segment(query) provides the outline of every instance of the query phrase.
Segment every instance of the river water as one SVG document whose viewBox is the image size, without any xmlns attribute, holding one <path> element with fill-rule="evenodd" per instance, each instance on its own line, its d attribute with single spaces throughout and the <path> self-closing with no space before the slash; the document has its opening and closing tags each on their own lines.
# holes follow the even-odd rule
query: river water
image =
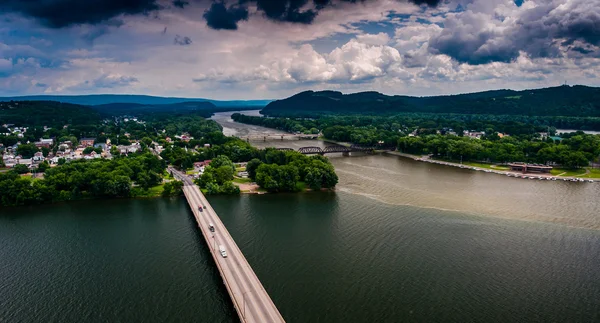
<svg viewBox="0 0 600 323">
<path fill-rule="evenodd" d="M 428 164 L 386 155 L 330 156 L 341 180 L 335 192 L 209 198 L 287 322 L 590 322 L 600 320 L 600 223 L 598 200 L 600 184 L 530 181 Z M 86 201 L 48 206 L 0 210 L 0 322 L 44 322 L 117 321 L 128 322 L 177 321 L 224 322 L 235 320 L 235 313 L 184 199 Z M 215 116 L 229 135 L 259 133 L 267 130 L 227 122 L 227 113 Z M 275 141 L 253 143 L 258 146 L 300 147 L 325 145 L 319 141 Z"/>
</svg>

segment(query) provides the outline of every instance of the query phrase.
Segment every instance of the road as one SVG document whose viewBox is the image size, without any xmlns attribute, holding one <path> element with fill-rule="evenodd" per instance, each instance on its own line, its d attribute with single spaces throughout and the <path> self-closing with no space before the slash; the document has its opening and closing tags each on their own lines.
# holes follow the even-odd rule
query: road
<svg viewBox="0 0 600 323">
<path fill-rule="evenodd" d="M 196 219 L 229 293 L 239 317 L 242 322 L 285 322 L 283 318 L 242 253 L 218 216 L 199 189 L 188 176 L 170 167 L 168 169 L 176 178 L 184 183 L 183 191 Z M 219 249 L 220 245 L 225 247 L 227 254 L 226 258 L 221 255 Z M 209 224 L 213 224 L 214 232 L 210 231 Z M 199 206 L 207 207 L 199 212 Z"/>
</svg>

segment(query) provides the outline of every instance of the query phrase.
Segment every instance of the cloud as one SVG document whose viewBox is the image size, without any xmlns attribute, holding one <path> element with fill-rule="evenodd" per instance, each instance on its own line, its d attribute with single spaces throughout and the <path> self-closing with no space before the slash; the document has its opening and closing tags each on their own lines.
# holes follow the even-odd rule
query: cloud
<svg viewBox="0 0 600 323">
<path fill-rule="evenodd" d="M 322 9 L 330 7 L 337 8 L 343 3 L 361 5 L 367 2 L 376 2 L 385 0 L 237 0 L 228 1 L 232 5 L 226 6 L 225 0 L 175 0 L 169 1 L 161 0 L 27 0 L 1 0 L 0 5 L 0 12 L 15 12 L 34 19 L 51 28 L 61 28 L 74 25 L 89 24 L 101 24 L 116 19 L 122 15 L 137 15 L 174 9 L 187 10 L 192 3 L 209 7 L 205 12 L 203 17 L 210 28 L 236 30 L 238 22 L 248 19 L 251 7 L 272 21 L 306 24 L 311 24 Z M 442 0 L 395 0 L 401 2 L 405 2 L 433 7 L 437 6 Z"/>
<path fill-rule="evenodd" d="M 249 12 L 248 5 L 255 5 L 257 12 L 261 12 L 265 17 L 272 21 L 302 24 L 311 24 L 315 19 L 321 10 L 331 7 L 334 8 L 340 7 L 342 3 L 359 5 L 369 2 L 376 2 L 381 0 L 272 0 L 238 0 L 238 5 L 233 5 L 227 8 L 222 0 L 215 0 L 204 15 L 208 26 L 214 29 L 223 29 L 236 30 L 239 21 L 248 19 Z M 419 5 L 426 5 L 432 7 L 436 6 L 443 0 L 398 0 L 401 2 L 407 2 Z"/>
<path fill-rule="evenodd" d="M 318 54 L 310 44 L 303 44 L 296 53 L 289 57 L 280 57 L 273 59 L 270 63 L 261 65 L 255 68 L 247 69 L 214 69 L 193 79 L 196 83 L 203 82 L 236 83 L 255 81 L 262 81 L 292 83 L 325 83 L 329 84 L 362 83 L 388 75 L 403 78 L 407 76 L 401 65 L 401 57 L 398 51 L 392 47 L 381 45 L 369 45 L 353 39 L 342 46 L 335 49 L 328 54 Z"/>
<path fill-rule="evenodd" d="M 226 7 L 224 2 L 214 2 L 205 12 L 203 16 L 207 24 L 210 28 L 218 30 L 222 29 L 229 30 L 237 30 L 237 23 L 242 20 L 248 20 L 248 12 L 247 8 L 233 5 L 228 7 Z"/>
<path fill-rule="evenodd" d="M 13 64 L 11 60 L 9 59 L 0 58 L 0 77 L 6 76 L 10 74 L 12 74 L 11 73 L 13 69 Z"/>
<path fill-rule="evenodd" d="M 388 34 L 383 32 L 381 32 L 377 34 L 367 34 L 357 35 L 356 39 L 357 39 L 358 42 L 363 43 L 369 45 L 386 45 L 390 40 L 390 38 Z"/>
<path fill-rule="evenodd" d="M 140 82 L 136 77 L 129 76 L 125 76 L 113 74 L 105 74 L 98 78 L 93 80 L 90 85 L 96 88 L 115 88 L 128 86 Z M 86 85 L 88 82 L 86 80 Z"/>
<path fill-rule="evenodd" d="M 161 8 L 157 0 L 88 0 L 84 1 L 78 0 L 2 0 L 0 3 L 0 11 L 5 12 L 16 12 L 35 19 L 47 26 L 53 28 L 59 28 L 81 24 L 96 24 L 107 21 L 119 15 L 127 15 L 146 14 L 150 12 Z"/>
<path fill-rule="evenodd" d="M 185 46 L 192 44 L 192 41 L 190 37 L 184 36 L 176 35 L 174 40 L 174 44 L 178 45 Z"/>
<path fill-rule="evenodd" d="M 184 0 L 176 0 L 172 1 L 173 6 L 174 6 L 181 9 L 185 8 L 185 6 L 189 5 L 189 2 Z"/>
<path fill-rule="evenodd" d="M 599 57 L 600 53 L 600 6 L 595 1 L 581 0 L 552 0 L 538 5 L 528 2 L 519 7 L 515 5 L 512 9 L 513 17 L 499 16 L 495 13 L 474 12 L 470 10 L 451 15 L 444 23 L 444 29 L 440 34 L 430 40 L 429 47 L 433 54 L 446 54 L 460 62 L 477 65 L 493 62 L 512 62 L 523 52 L 534 58 L 553 57 L 561 57 L 571 55 Z"/>
</svg>

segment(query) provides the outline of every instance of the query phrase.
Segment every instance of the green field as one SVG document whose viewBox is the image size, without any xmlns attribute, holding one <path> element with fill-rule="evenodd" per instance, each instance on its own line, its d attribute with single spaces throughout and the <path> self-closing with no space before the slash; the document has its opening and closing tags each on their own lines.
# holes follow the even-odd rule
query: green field
<svg viewBox="0 0 600 323">
<path fill-rule="evenodd" d="M 587 178 L 600 178 L 600 169 L 596 168 L 588 168 L 589 171 L 590 172 L 584 175 L 578 177 Z"/>
<path fill-rule="evenodd" d="M 510 167 L 506 166 L 484 163 L 475 162 L 463 161 L 462 164 L 466 166 L 476 167 L 480 168 L 497 170 L 501 170 L 501 171 L 510 169 Z M 457 164 L 461 164 L 461 162 L 456 160 L 441 159 L 439 160 Z"/>
<path fill-rule="evenodd" d="M 139 187 L 133 187 L 131 191 L 131 196 L 134 197 L 143 197 L 141 198 L 157 197 L 161 196 L 164 189 L 163 188 L 163 184 L 162 184 L 155 186 L 147 190 L 145 190 Z"/>
<path fill-rule="evenodd" d="M 580 176 L 585 175 L 586 171 L 586 169 L 582 168 L 578 169 L 558 168 L 554 168 L 551 170 L 551 174 L 555 176 L 566 176 L 564 177 Z"/>
<path fill-rule="evenodd" d="M 233 179 L 233 182 L 236 183 L 243 184 L 247 184 L 252 183 L 252 180 L 249 178 L 237 178 L 237 177 Z"/>
<path fill-rule="evenodd" d="M 463 162 L 464 165 L 482 168 L 500 170 L 508 170 L 511 168 L 510 167 L 498 165 L 484 163 L 470 162 Z"/>
</svg>

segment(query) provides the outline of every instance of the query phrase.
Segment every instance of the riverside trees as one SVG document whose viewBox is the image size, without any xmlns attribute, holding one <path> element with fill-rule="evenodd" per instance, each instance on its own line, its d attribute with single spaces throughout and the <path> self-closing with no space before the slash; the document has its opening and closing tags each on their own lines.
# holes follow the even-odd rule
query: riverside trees
<svg viewBox="0 0 600 323">
<path fill-rule="evenodd" d="M 319 190 L 323 188 L 329 189 L 335 187 L 338 181 L 337 175 L 329 160 L 322 156 L 318 155 L 309 157 L 294 151 L 281 151 L 271 148 L 267 148 L 262 155 L 262 160 L 255 159 L 250 161 L 246 167 L 250 166 L 249 172 L 249 177 L 255 180 L 259 186 L 271 192 L 287 192 L 298 191 L 298 182 L 305 182 L 312 190 Z"/>
<path fill-rule="evenodd" d="M 414 154 L 432 154 L 440 157 L 454 160 L 475 161 L 484 161 L 502 163 L 520 161 L 546 164 L 550 163 L 572 168 L 586 166 L 600 155 L 600 136 L 581 133 L 576 133 L 565 136 L 562 141 L 556 142 L 551 139 L 546 141 L 530 140 L 513 137 L 506 137 L 501 139 L 484 137 L 480 140 L 465 137 L 433 135 L 418 137 L 404 137 L 399 139 L 397 149 L 403 152 Z"/>
<path fill-rule="evenodd" d="M 129 197 L 131 193 L 133 184 L 145 188 L 157 185 L 161 180 L 160 174 L 164 172 L 166 164 L 151 154 L 146 154 L 138 156 L 125 158 L 118 158 L 111 160 L 73 161 L 63 165 L 46 170 L 44 179 L 34 180 L 19 176 L 14 170 L 0 175 L 0 205 L 6 206 L 36 204 L 84 198 L 103 197 Z"/>
</svg>

